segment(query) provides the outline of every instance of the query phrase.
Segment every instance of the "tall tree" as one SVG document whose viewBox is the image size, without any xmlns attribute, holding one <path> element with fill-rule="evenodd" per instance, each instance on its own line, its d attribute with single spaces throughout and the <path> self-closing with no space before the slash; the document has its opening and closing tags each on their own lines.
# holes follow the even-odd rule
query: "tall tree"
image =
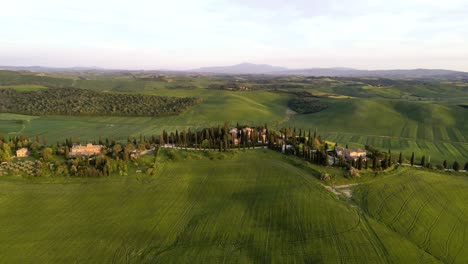
<svg viewBox="0 0 468 264">
<path fill-rule="evenodd" d="M 452 167 L 454 171 L 459 171 L 460 170 L 460 166 L 458 162 L 456 161 L 454 162 Z"/>
<path fill-rule="evenodd" d="M 423 168 L 425 165 L 425 156 L 423 155 L 421 159 L 421 164 L 420 164 Z"/>
<path fill-rule="evenodd" d="M 464 170 L 468 172 L 468 161 L 467 161 L 464 166 Z"/>
<path fill-rule="evenodd" d="M 445 159 L 443 162 L 443 168 L 446 169 L 447 169 L 447 162 Z"/>
<path fill-rule="evenodd" d="M 400 165 L 403 163 L 402 152 L 400 152 L 398 162 Z"/>
<path fill-rule="evenodd" d="M 377 157 L 373 157 L 373 161 L 372 159 L 373 164 L 371 165 L 373 165 L 373 169 L 376 170 L 377 170 Z"/>
<path fill-rule="evenodd" d="M 69 150 L 68 146 L 65 146 L 65 157 L 67 160 L 70 156 L 69 154 Z"/>
<path fill-rule="evenodd" d="M 362 169 L 362 165 L 363 161 L 362 156 L 359 156 L 357 163 L 357 167 L 359 171 L 360 170 Z"/>
<path fill-rule="evenodd" d="M 410 161 L 411 166 L 415 165 L 414 164 L 414 152 L 412 152 L 412 155 Z"/>
</svg>

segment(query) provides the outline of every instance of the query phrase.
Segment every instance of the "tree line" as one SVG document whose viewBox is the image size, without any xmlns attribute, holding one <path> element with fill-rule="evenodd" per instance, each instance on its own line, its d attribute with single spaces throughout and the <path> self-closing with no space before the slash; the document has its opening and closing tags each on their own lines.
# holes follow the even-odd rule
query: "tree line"
<svg viewBox="0 0 468 264">
<path fill-rule="evenodd" d="M 159 116 L 176 115 L 192 107 L 197 104 L 201 103 L 201 99 L 188 97 L 182 98 L 135 94 L 123 94 L 107 93 L 75 88 L 49 88 L 36 91 L 30 91 L 22 92 L 12 89 L 0 89 L 0 112 L 4 112 L 17 113 L 31 115 L 92 115 L 97 116 L 102 115 L 125 116 Z"/>
<path fill-rule="evenodd" d="M 124 176 L 128 171 L 128 162 L 138 158 L 138 152 L 148 150 L 154 150 L 155 156 L 154 164 L 146 172 L 150 174 L 154 173 L 157 165 L 156 158 L 161 147 L 173 147 L 183 149 L 226 151 L 240 149 L 249 149 L 261 146 L 290 155 L 294 155 L 309 162 L 325 166 L 337 166 L 347 170 L 350 177 L 359 177 L 359 171 L 371 169 L 377 172 L 407 162 L 401 152 L 397 156 L 389 150 L 385 152 L 371 146 L 365 146 L 367 153 L 366 157 L 361 157 L 348 159 L 344 156 L 340 156 L 334 151 L 338 144 L 331 145 L 327 142 L 315 131 L 292 128 L 284 128 L 279 130 L 269 129 L 267 125 L 252 127 L 237 125 L 231 128 L 226 122 L 225 125 L 200 129 L 176 131 L 169 132 L 164 130 L 161 134 L 148 137 L 141 135 L 137 138 L 129 136 L 125 142 L 120 142 L 112 139 L 100 137 L 97 141 L 89 142 L 82 142 L 78 139 L 68 138 L 64 141 L 49 145 L 46 138 L 37 136 L 32 139 L 25 136 L 12 136 L 7 138 L 0 134 L 0 162 L 11 161 L 16 150 L 22 148 L 28 148 L 32 157 L 36 159 L 33 172 L 34 176 L 50 175 L 81 176 L 108 176 L 116 173 Z M 70 156 L 70 149 L 76 144 L 83 144 L 90 143 L 102 146 L 101 152 L 92 158 L 85 156 Z M 419 164 L 424 167 L 433 168 L 429 161 L 424 155 L 419 162 L 415 161 L 415 156 L 413 152 L 409 161 L 411 165 Z M 458 171 L 463 167 L 455 161 L 451 169 Z M 448 168 L 449 164 L 445 161 L 439 168 Z M 468 171 L 468 161 L 464 165 L 464 169 Z M 60 159 L 53 158 L 56 156 L 64 157 Z M 345 149 L 349 149 L 346 144 Z"/>
</svg>

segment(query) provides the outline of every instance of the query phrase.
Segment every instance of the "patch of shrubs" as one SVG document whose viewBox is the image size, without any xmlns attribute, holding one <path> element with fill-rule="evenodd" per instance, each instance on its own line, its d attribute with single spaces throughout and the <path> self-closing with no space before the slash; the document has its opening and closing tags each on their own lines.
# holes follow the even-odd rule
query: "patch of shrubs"
<svg viewBox="0 0 468 264">
<path fill-rule="evenodd" d="M 288 104 L 289 108 L 298 113 L 303 114 L 307 114 L 319 112 L 327 108 L 329 106 L 328 105 L 320 101 L 320 100 L 308 97 L 303 97 L 305 98 L 296 98 L 291 100 Z"/>
</svg>

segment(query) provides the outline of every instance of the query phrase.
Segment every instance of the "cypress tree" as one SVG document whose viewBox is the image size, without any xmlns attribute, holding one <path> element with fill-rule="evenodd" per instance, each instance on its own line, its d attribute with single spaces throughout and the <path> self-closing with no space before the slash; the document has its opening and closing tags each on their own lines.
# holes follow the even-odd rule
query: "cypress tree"
<svg viewBox="0 0 468 264">
<path fill-rule="evenodd" d="M 459 171 L 460 167 L 459 163 L 456 161 L 453 163 L 453 167 L 452 167 L 454 171 Z"/>
<path fill-rule="evenodd" d="M 389 150 L 388 154 L 389 152 L 388 165 L 389 166 L 393 165 L 392 164 L 392 157 L 391 150 Z"/>
<path fill-rule="evenodd" d="M 464 166 L 464 170 L 467 171 L 468 171 L 468 161 L 467 161 Z"/>
<path fill-rule="evenodd" d="M 224 139 L 224 150 L 227 151 L 228 147 L 228 143 L 227 140 L 228 142 L 227 138 L 227 134 L 225 134 Z"/>
<path fill-rule="evenodd" d="M 402 152 L 400 152 L 398 162 L 400 165 L 403 163 L 402 154 Z"/>
<path fill-rule="evenodd" d="M 425 156 L 423 155 L 421 159 L 421 164 L 420 164 L 423 168 L 425 165 Z"/>
<path fill-rule="evenodd" d="M 412 152 L 412 154 L 410 162 L 411 166 L 415 165 L 414 164 L 414 152 Z"/>
<path fill-rule="evenodd" d="M 443 168 L 446 169 L 447 169 L 447 162 L 445 159 L 443 162 Z"/>
</svg>

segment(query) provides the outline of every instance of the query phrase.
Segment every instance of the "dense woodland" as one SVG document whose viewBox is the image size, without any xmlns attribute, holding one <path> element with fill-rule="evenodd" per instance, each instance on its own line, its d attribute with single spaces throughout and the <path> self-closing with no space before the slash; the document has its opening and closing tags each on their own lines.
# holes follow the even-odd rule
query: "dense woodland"
<svg viewBox="0 0 468 264">
<path fill-rule="evenodd" d="M 30 115 L 91 115 L 136 116 L 159 116 L 176 115 L 188 109 L 201 102 L 201 99 L 195 98 L 184 98 L 153 96 L 137 94 L 125 94 L 105 93 L 82 89 L 72 88 L 50 88 L 36 91 L 28 91 L 22 92 L 12 89 L 0 89 L 0 112 L 20 113 Z"/>
<path fill-rule="evenodd" d="M 298 113 L 302 114 L 306 114 L 315 113 L 323 110 L 327 108 L 329 106 L 319 100 L 308 97 L 299 97 L 294 99 L 290 100 L 288 104 L 289 108 Z"/>
</svg>

